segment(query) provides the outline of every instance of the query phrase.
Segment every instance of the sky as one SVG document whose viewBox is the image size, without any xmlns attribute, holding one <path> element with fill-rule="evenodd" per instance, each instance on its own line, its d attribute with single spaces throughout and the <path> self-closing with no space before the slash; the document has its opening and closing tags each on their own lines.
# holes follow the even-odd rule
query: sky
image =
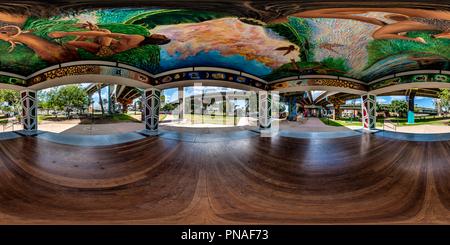
<svg viewBox="0 0 450 245">
<path fill-rule="evenodd" d="M 414 100 L 416 106 L 426 108 L 434 109 L 434 106 L 432 102 L 433 98 L 416 96 Z M 383 104 L 390 104 L 392 100 L 405 100 L 406 102 L 406 96 L 377 96 L 377 102 Z M 354 103 L 359 104 L 361 103 L 361 99 L 357 99 Z M 346 104 L 353 104 L 352 100 L 348 100 L 347 102 L 346 100 Z"/>
</svg>

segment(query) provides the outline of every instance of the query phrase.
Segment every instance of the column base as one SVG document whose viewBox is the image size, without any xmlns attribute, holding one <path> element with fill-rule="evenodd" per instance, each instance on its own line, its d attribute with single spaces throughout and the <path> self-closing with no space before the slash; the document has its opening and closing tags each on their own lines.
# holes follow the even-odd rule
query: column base
<svg viewBox="0 0 450 245">
<path fill-rule="evenodd" d="M 279 131 L 279 129 L 260 129 L 261 138 L 262 137 L 273 137 L 277 135 Z"/>
</svg>

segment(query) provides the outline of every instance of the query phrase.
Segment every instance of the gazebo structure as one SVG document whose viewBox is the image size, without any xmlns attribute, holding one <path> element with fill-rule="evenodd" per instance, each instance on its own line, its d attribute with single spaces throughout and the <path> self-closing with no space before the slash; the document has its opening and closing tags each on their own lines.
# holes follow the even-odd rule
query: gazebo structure
<svg viewBox="0 0 450 245">
<path fill-rule="evenodd" d="M 450 3 L 435 0 L 418 2 L 400 1 L 268 1 L 208 0 L 176 1 L 119 1 L 14 1 L 0 2 L 0 88 L 21 91 L 23 131 L 0 133 L 0 223 L 109 223 L 160 224 L 332 224 L 340 223 L 377 224 L 448 224 L 450 220 L 449 134 L 404 134 L 376 129 L 376 96 L 393 95 L 408 96 L 410 123 L 414 123 L 414 96 L 436 97 L 440 88 L 450 88 L 450 24 Z M 70 136 L 40 131 L 37 119 L 37 91 L 55 86 L 76 83 L 93 83 L 87 89 L 90 94 L 108 85 L 110 96 L 127 99 L 142 98 L 145 130 L 111 136 Z M 158 128 L 162 89 L 178 88 L 179 104 L 185 103 L 184 87 L 217 86 L 242 90 L 255 101 L 255 115 L 259 120 L 259 129 L 221 134 L 195 134 L 168 132 Z M 329 133 L 311 133 L 277 130 L 275 101 L 287 103 L 291 122 L 297 120 L 297 104 L 307 113 L 333 104 L 335 119 L 346 100 L 360 99 L 363 125 L 360 129 Z M 324 91 L 313 99 L 310 91 Z"/>
</svg>

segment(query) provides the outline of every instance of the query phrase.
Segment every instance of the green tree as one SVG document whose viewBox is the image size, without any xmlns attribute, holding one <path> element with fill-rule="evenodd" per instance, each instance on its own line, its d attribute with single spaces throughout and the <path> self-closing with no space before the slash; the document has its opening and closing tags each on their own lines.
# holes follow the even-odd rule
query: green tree
<svg viewBox="0 0 450 245">
<path fill-rule="evenodd" d="M 401 115 L 406 114 L 407 112 L 407 102 L 404 100 L 393 100 L 389 105 L 388 107 L 390 112 L 399 113 Z"/>
<path fill-rule="evenodd" d="M 279 108 L 279 112 L 284 112 L 286 110 L 286 106 L 284 102 L 278 102 Z"/>
<path fill-rule="evenodd" d="M 449 112 L 450 106 L 450 90 L 448 89 L 439 89 L 442 91 L 438 93 L 438 96 L 440 100 L 440 104 L 441 108 L 442 108 L 447 112 Z"/>
<path fill-rule="evenodd" d="M 385 109 L 385 107 L 377 101 L 376 104 L 376 111 L 379 112 L 383 112 Z"/>
<path fill-rule="evenodd" d="M 21 100 L 20 93 L 21 92 L 7 89 L 0 89 L 0 103 L 1 101 L 3 105 L 4 101 L 13 106 L 14 110 L 15 111 L 19 112 L 18 114 L 18 118 L 20 122 L 21 120 Z"/>
<path fill-rule="evenodd" d="M 161 108 L 161 109 L 165 111 L 166 110 L 170 111 L 175 109 L 177 107 L 171 104 L 167 104 L 165 105 Z"/>
<path fill-rule="evenodd" d="M 435 108 L 438 112 L 439 116 L 440 115 L 442 111 L 442 107 L 441 100 L 436 98 L 432 100 L 432 102 Z"/>
<path fill-rule="evenodd" d="M 80 84 L 75 84 L 73 85 L 65 85 L 53 88 L 49 92 L 48 98 L 53 108 L 65 108 L 68 116 L 69 117 L 71 111 L 75 109 L 82 109 L 89 105 L 89 99 L 87 93 L 83 89 Z"/>
</svg>

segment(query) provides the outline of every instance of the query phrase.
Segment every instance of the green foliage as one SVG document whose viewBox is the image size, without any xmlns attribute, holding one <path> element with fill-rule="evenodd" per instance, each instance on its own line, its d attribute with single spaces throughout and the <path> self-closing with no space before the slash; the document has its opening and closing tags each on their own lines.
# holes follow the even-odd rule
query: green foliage
<svg viewBox="0 0 450 245">
<path fill-rule="evenodd" d="M 407 55 L 420 55 L 433 56 L 449 60 L 450 58 L 450 39 L 432 39 L 431 35 L 440 33 L 443 31 L 413 31 L 406 33 L 406 37 L 416 38 L 417 37 L 421 37 L 429 44 L 424 44 L 419 42 L 400 39 L 375 39 L 369 42 L 366 47 L 369 54 L 368 61 L 364 69 L 367 69 L 376 63 L 384 60 L 394 55 L 402 54 Z"/>
<path fill-rule="evenodd" d="M 439 106 L 445 110 L 447 112 L 449 112 L 450 110 L 450 90 L 448 89 L 444 89 L 440 88 L 441 92 L 438 93 L 438 96 L 440 100 Z M 436 104 L 435 105 L 436 107 Z"/>
<path fill-rule="evenodd" d="M 138 35 L 147 36 L 151 35 L 150 31 L 146 28 L 144 26 L 131 24 L 113 23 L 109 23 L 111 24 L 97 24 L 98 27 L 102 29 L 106 29 L 112 32 L 113 33 L 121 33 L 131 35 Z"/>
<path fill-rule="evenodd" d="M 117 61 L 138 67 L 151 72 L 155 72 L 160 70 L 160 47 L 156 45 L 148 45 L 138 47 L 107 57 L 99 57 L 89 53 L 81 49 L 77 49 L 82 59 Z M 7 53 L 11 47 L 10 43 L 0 42 L 0 69 L 24 75 L 28 75 L 40 69 L 45 68 L 48 64 L 37 57 L 36 53 L 25 45 L 17 45 L 12 53 Z M 77 38 L 77 36 L 70 36 L 59 38 L 58 41 L 49 37 L 48 34 L 55 31 L 71 32 L 74 31 L 84 31 L 88 32 L 88 30 L 80 27 L 76 27 L 77 20 L 45 19 L 33 19 L 29 18 L 22 29 L 25 30 L 35 29 L 31 34 L 40 37 L 57 45 L 64 44 Z M 150 31 L 141 25 L 113 23 L 107 24 L 98 24 L 99 28 L 107 29 L 114 33 L 120 33 L 134 35 L 140 35 L 147 36 L 151 34 Z"/>
<path fill-rule="evenodd" d="M 329 57 L 325 59 L 319 62 L 322 63 L 326 66 L 324 67 L 326 67 L 330 69 L 334 69 L 342 71 L 348 71 L 348 67 L 344 64 L 346 60 L 345 58 L 337 58 Z"/>
<path fill-rule="evenodd" d="M 197 23 L 210 20 L 223 18 L 230 17 L 236 17 L 233 15 L 221 13 L 213 13 L 204 11 L 182 10 L 160 10 L 141 14 L 130 19 L 123 23 L 130 24 L 141 24 L 150 30 L 154 28 L 159 25 L 170 25 L 186 23 Z"/>
<path fill-rule="evenodd" d="M 66 108 L 68 113 L 74 109 L 81 109 L 86 107 L 89 105 L 89 101 L 87 93 L 83 89 L 80 84 L 75 84 L 71 85 L 66 85 L 53 88 L 47 92 L 45 96 L 52 108 L 56 107 L 59 108 Z"/>
<path fill-rule="evenodd" d="M 439 114 L 442 112 L 443 106 L 440 99 L 435 98 L 435 99 L 432 100 L 432 103 L 437 111 L 438 111 L 438 115 Z"/>
<path fill-rule="evenodd" d="M 113 115 L 113 119 L 115 119 L 125 121 L 136 122 L 140 122 L 140 121 L 127 114 L 115 114 Z"/>
<path fill-rule="evenodd" d="M 166 111 L 171 111 L 175 109 L 176 107 L 178 107 L 173 105 L 169 103 L 165 105 L 160 109 L 165 111 L 168 110 Z"/>
<path fill-rule="evenodd" d="M 26 46 L 16 45 L 12 52 L 8 53 L 11 48 L 11 44 L 7 42 L 0 41 L 0 69 L 3 71 L 12 72 L 18 74 L 24 75 L 28 75 L 38 70 L 46 67 L 47 63 L 43 61 L 37 56 L 35 52 Z M 32 25 L 33 21 L 29 19 L 27 21 L 22 29 L 25 30 L 33 29 L 34 25 Z"/>
<path fill-rule="evenodd" d="M 407 102 L 404 100 L 392 100 L 388 107 L 390 112 L 392 112 L 402 114 L 407 113 Z"/>
<path fill-rule="evenodd" d="M 283 102 L 278 102 L 279 106 L 279 112 L 284 112 L 286 109 L 286 104 Z"/>
<path fill-rule="evenodd" d="M 281 77 L 298 75 L 301 74 L 330 74 L 343 75 L 343 73 L 348 71 L 348 67 L 344 64 L 345 60 L 344 58 L 337 58 L 329 57 L 319 62 L 296 62 L 300 69 L 301 70 L 290 70 L 295 68 L 292 62 L 287 63 L 275 69 L 270 73 L 264 76 L 264 79 L 273 80 Z M 310 70 L 306 70 L 313 68 L 317 66 L 317 69 Z M 320 64 L 324 64 L 323 65 L 319 67 Z M 335 71 L 331 70 L 330 69 L 334 69 Z M 341 70 L 342 72 L 337 72 Z"/>
<path fill-rule="evenodd" d="M 299 47 L 300 57 L 301 61 L 306 61 L 310 60 L 310 57 L 314 57 L 308 41 L 311 37 L 312 32 L 306 21 L 306 20 L 299 18 L 289 17 L 290 21 L 285 23 L 279 24 L 267 25 L 263 27 L 270 29 L 286 39 Z"/>
<path fill-rule="evenodd" d="M 376 104 L 376 110 L 377 112 L 381 112 L 385 110 L 385 107 L 377 101 Z"/>
<path fill-rule="evenodd" d="M 52 38 L 48 37 L 48 34 L 52 32 L 59 31 L 65 32 L 82 31 L 88 32 L 89 30 L 74 25 L 78 22 L 75 20 L 66 20 L 52 19 L 54 20 L 48 19 L 32 19 L 28 18 L 22 30 L 29 30 L 34 29 L 34 32 L 30 33 L 32 34 L 57 44 Z M 63 37 L 59 39 L 62 43 L 66 43 L 66 42 L 75 40 L 78 37 L 74 36 L 66 36 L 68 37 Z"/>
</svg>

